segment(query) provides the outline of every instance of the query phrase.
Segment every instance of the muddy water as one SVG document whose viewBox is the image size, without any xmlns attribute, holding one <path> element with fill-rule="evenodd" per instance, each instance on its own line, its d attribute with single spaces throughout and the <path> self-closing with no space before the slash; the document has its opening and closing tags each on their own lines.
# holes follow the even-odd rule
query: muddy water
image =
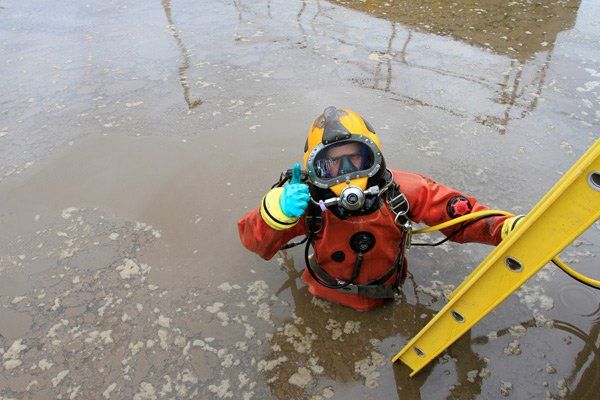
<svg viewBox="0 0 600 400">
<path fill-rule="evenodd" d="M 415 378 L 409 380 L 407 368 L 387 361 L 445 304 L 444 296 L 491 250 L 487 246 L 449 244 L 436 249 L 410 249 L 411 278 L 404 283 L 403 294 L 392 304 L 367 314 L 311 298 L 297 277 L 303 265 L 299 248 L 280 253 L 267 262 L 241 248 L 234 222 L 255 206 L 281 171 L 300 158 L 305 132 L 315 116 L 330 104 L 351 108 L 366 116 L 380 134 L 390 166 L 420 172 L 472 194 L 492 206 L 524 214 L 600 134 L 600 9 L 595 1 L 512 2 L 306 1 L 156 2 L 123 1 L 59 4 L 7 1 L 0 2 L 0 92 L 0 399 L 153 398 L 392 398 L 593 398 L 600 387 L 598 352 L 599 296 L 549 265 Z M 600 228 L 597 224 L 563 253 L 563 258 L 585 274 L 597 274 Z"/>
</svg>

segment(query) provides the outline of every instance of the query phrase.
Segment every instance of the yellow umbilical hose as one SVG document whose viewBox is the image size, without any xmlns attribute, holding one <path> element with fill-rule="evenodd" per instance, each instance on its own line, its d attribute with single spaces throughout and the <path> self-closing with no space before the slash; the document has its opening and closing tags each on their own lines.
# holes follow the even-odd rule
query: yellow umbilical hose
<svg viewBox="0 0 600 400">
<path fill-rule="evenodd" d="M 472 219 L 495 215 L 502 215 L 511 217 L 514 216 L 513 214 L 502 210 L 484 210 L 465 215 L 440 224 L 425 228 L 412 231 L 412 234 L 422 234 L 441 230 Z M 552 262 L 570 276 L 575 279 L 587 285 L 596 289 L 600 289 L 600 280 L 593 279 L 579 273 L 573 269 L 557 257 L 553 257 Z"/>
<path fill-rule="evenodd" d="M 445 222 L 440 224 L 425 228 L 417 230 L 413 230 L 411 234 L 420 234 L 432 232 L 441 230 L 469 220 L 490 215 L 503 215 L 511 217 L 515 215 L 508 212 L 501 210 L 485 210 L 467 214 L 462 216 Z"/>
<path fill-rule="evenodd" d="M 576 271 L 569 266 L 557 257 L 551 259 L 553 263 L 573 278 L 587 285 L 596 289 L 600 289 L 600 281 L 588 277 Z"/>
</svg>

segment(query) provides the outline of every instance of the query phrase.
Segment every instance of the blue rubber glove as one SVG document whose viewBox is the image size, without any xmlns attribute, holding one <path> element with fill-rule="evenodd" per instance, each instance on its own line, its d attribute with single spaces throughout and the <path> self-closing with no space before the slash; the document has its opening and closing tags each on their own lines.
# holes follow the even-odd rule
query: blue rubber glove
<svg viewBox="0 0 600 400">
<path fill-rule="evenodd" d="M 293 167 L 291 181 L 285 186 L 279 201 L 282 212 L 289 217 L 298 218 L 302 216 L 307 208 L 310 197 L 308 185 L 301 182 L 301 171 L 300 164 L 296 163 Z"/>
</svg>

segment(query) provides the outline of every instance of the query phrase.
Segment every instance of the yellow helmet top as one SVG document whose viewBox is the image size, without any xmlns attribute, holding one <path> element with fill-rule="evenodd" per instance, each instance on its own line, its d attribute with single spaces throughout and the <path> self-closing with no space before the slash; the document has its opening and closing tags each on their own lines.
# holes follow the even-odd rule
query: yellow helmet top
<svg viewBox="0 0 600 400">
<path fill-rule="evenodd" d="M 376 179 L 386 170 L 382 154 L 380 141 L 371 125 L 353 111 L 346 109 L 338 109 L 331 106 L 326 108 L 322 114 L 316 118 L 309 130 L 304 152 L 304 167 L 309 173 L 309 178 L 314 185 L 323 189 L 330 189 L 338 196 L 346 186 L 358 186 L 364 191 L 367 187 L 368 181 L 372 178 Z M 329 150 L 347 144 L 355 144 L 353 148 L 360 152 L 362 162 L 359 167 L 350 169 L 334 175 L 328 173 L 326 158 Z"/>
</svg>

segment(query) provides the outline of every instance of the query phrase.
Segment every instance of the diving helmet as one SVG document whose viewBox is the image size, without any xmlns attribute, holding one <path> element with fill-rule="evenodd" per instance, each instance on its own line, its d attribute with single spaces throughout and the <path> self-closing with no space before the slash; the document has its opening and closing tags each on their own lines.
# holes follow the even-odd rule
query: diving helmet
<svg viewBox="0 0 600 400">
<path fill-rule="evenodd" d="M 331 106 L 326 108 L 322 114 L 315 119 L 309 131 L 304 150 L 304 165 L 308 173 L 309 180 L 318 190 L 322 197 L 341 196 L 343 191 L 351 187 L 364 191 L 379 185 L 386 170 L 384 159 L 382 155 L 379 139 L 370 124 L 360 116 L 352 111 Z"/>
</svg>

